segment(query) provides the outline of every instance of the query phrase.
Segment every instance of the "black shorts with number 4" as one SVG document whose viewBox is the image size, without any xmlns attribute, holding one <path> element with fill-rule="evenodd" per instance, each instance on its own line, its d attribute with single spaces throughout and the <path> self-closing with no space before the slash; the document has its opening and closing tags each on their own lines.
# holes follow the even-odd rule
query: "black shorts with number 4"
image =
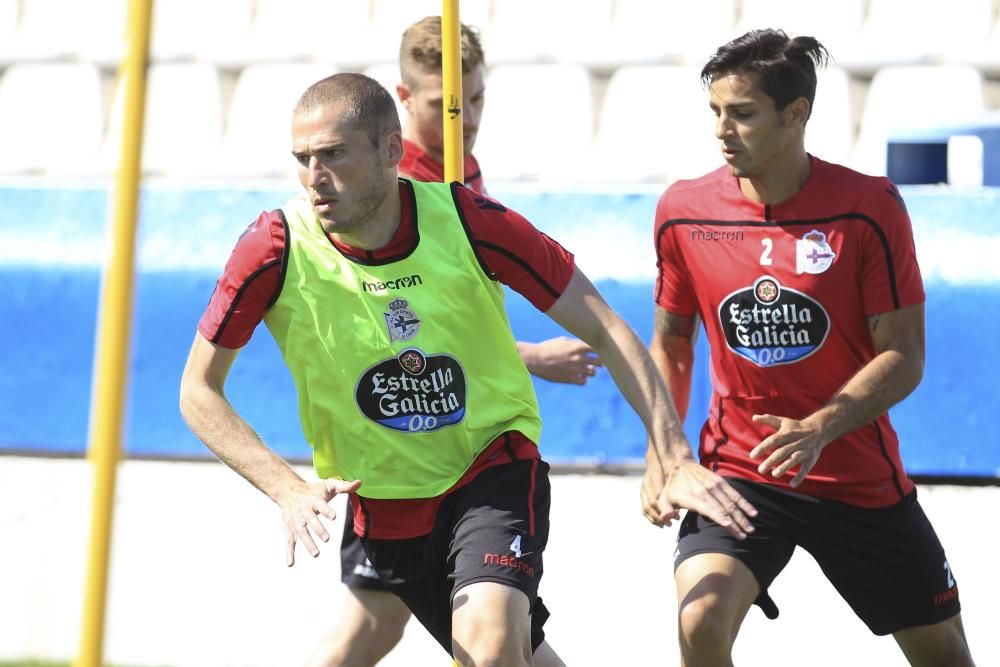
<svg viewBox="0 0 1000 667">
<path fill-rule="evenodd" d="M 960 613 L 958 588 L 939 539 L 918 502 L 916 489 L 896 504 L 879 508 L 865 508 L 803 495 L 778 487 L 727 477 L 727 481 L 759 511 L 752 521 L 756 530 L 741 541 L 714 522 L 689 511 L 680 526 L 674 567 L 695 554 L 713 552 L 729 554 L 748 566 L 762 589 L 756 603 L 770 619 L 778 615 L 777 607 L 768 595 L 768 587 L 789 561 L 796 546 L 800 546 L 813 556 L 829 580 L 875 635 L 886 635 L 911 627 L 938 623 Z"/>
<path fill-rule="evenodd" d="M 450 654 L 452 650 L 452 603 L 464 587 L 477 582 L 496 582 L 522 591 L 529 600 L 532 651 L 544 641 L 543 625 L 549 614 L 537 592 L 543 569 L 542 555 L 547 543 L 549 528 L 550 489 L 547 463 L 539 460 L 518 460 L 486 469 L 465 486 L 451 493 L 442 501 L 431 533 L 421 537 L 399 540 L 379 540 L 362 537 L 361 541 L 370 562 L 387 590 L 399 596 L 415 616 Z"/>
</svg>

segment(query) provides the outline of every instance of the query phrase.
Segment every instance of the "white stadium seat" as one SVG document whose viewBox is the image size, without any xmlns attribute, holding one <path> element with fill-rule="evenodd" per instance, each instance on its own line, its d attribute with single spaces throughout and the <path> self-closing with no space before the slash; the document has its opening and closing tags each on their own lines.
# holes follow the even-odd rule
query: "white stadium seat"
<svg viewBox="0 0 1000 667">
<path fill-rule="evenodd" d="M 751 29 L 770 28 L 780 28 L 791 36 L 806 35 L 815 37 L 828 49 L 835 60 L 856 40 L 864 18 L 864 0 L 840 0 L 836 2 L 804 2 L 800 0 L 742 0 L 741 16 L 736 33 L 741 34 Z"/>
<path fill-rule="evenodd" d="M 489 180 L 529 180 L 572 181 L 581 168 L 583 159 L 589 150 L 593 129 L 593 91 L 588 70 L 584 66 L 563 64 L 527 65 L 508 64 L 492 67 L 487 76 L 486 88 L 487 102 L 475 151 Z"/>
<path fill-rule="evenodd" d="M 996 3 L 996 13 L 986 21 L 985 35 L 980 41 L 973 36 L 963 41 L 964 46 L 953 48 L 945 53 L 945 62 L 956 64 L 971 64 L 983 70 L 985 74 L 993 78 L 1000 78 L 1000 3 Z"/>
<path fill-rule="evenodd" d="M 587 61 L 603 38 L 610 20 L 612 4 L 610 0 L 588 0 L 585 6 L 575 0 L 503 0 L 494 4 L 493 18 L 486 33 L 484 44 L 487 62 L 496 64 L 546 62 L 556 61 L 574 63 Z"/>
<path fill-rule="evenodd" d="M 8 44 L 14 33 L 18 24 L 20 5 L 19 0 L 0 0 L 0 44 Z"/>
<path fill-rule="evenodd" d="M 62 0 L 21 0 L 20 12 L 14 9 L 14 15 L 19 18 L 10 37 L 0 41 L 0 63 L 65 60 L 75 57 L 84 32 L 81 28 L 89 18 L 86 4 L 82 2 L 66 2 Z M 10 17 L 11 10 L 9 6 L 0 12 Z"/>
<path fill-rule="evenodd" d="M 103 67 L 112 67 L 118 65 L 124 56 L 127 48 L 127 20 L 128 0 L 88 0 L 79 4 L 87 8 L 88 16 L 87 30 L 77 30 L 79 35 L 77 48 L 80 60 L 94 62 Z M 155 25 L 151 24 L 151 30 L 156 30 Z"/>
<path fill-rule="evenodd" d="M 312 60 L 320 40 L 329 39 L 331 26 L 337 26 L 338 35 L 348 31 L 351 26 L 367 27 L 368 7 L 366 2 L 337 3 L 326 0 L 256 0 L 255 9 L 240 56 L 245 63 L 290 62 Z M 354 23 L 347 23 L 348 16 L 361 19 Z"/>
<path fill-rule="evenodd" d="M 667 182 L 682 178 L 696 177 L 723 164 L 718 142 L 714 135 L 714 116 L 708 107 L 708 94 L 700 82 L 700 67 L 692 65 L 635 65 L 622 67 L 615 71 L 608 83 L 593 149 L 585 176 L 586 180 L 629 182 Z"/>
<path fill-rule="evenodd" d="M 338 2 L 327 0 L 258 0 L 243 54 L 246 63 L 314 60 L 334 67 L 350 63 L 363 63 L 367 57 L 366 41 L 369 35 L 370 8 L 368 0 L 345 0 Z"/>
<path fill-rule="evenodd" d="M 220 174 L 231 176 L 272 177 L 290 177 L 295 174 L 296 164 L 291 154 L 291 127 L 292 111 L 301 94 L 313 83 L 336 72 L 331 67 L 314 63 L 263 63 L 248 66 L 242 70 L 234 89 L 222 142 L 222 150 L 216 166 Z"/>
<path fill-rule="evenodd" d="M 886 164 L 887 141 L 894 132 L 919 129 L 947 123 L 966 121 L 982 114 L 985 109 L 983 76 L 979 70 L 970 66 L 886 66 L 877 71 L 871 82 L 864 105 L 858 138 L 849 165 L 860 171 L 875 175 L 886 175 Z"/>
<path fill-rule="evenodd" d="M 941 63 L 946 54 L 964 50 L 971 45 L 981 45 L 986 37 L 993 11 L 992 0 L 962 0 L 958 2 L 947 2 L 943 0 L 869 0 L 867 17 L 853 49 L 840 57 L 840 62 L 850 70 L 866 74 L 888 65 Z"/>
<path fill-rule="evenodd" d="M 818 84 L 812 114 L 807 124 L 805 137 L 806 149 L 815 156 L 830 162 L 843 163 L 849 159 L 856 135 L 854 106 L 852 97 L 850 76 L 843 68 L 831 66 L 817 71 Z"/>
<path fill-rule="evenodd" d="M 84 174 L 89 172 L 100 142 L 103 126 L 103 107 L 100 74 L 96 65 L 76 63 L 23 63 L 9 66 L 0 81 L 0 173 Z"/>
<path fill-rule="evenodd" d="M 730 39 L 735 21 L 735 0 L 701 0 L 692 3 L 642 0 L 616 0 L 611 21 L 602 40 L 593 45 L 594 59 L 610 67 L 625 64 L 686 63 L 702 65 L 719 46 Z"/>
<path fill-rule="evenodd" d="M 188 61 L 227 62 L 232 60 L 234 55 L 240 53 L 248 33 L 253 7 L 253 0 L 162 0 L 154 2 L 151 46 L 151 56 L 154 61 Z"/>
<path fill-rule="evenodd" d="M 222 129 L 222 105 L 219 75 L 215 67 L 205 63 L 154 63 L 148 70 L 142 161 L 144 174 L 154 176 L 198 176 L 213 173 L 218 159 Z M 100 172 L 110 172 L 115 169 L 119 158 L 123 118 L 124 90 L 119 81 L 111 114 L 111 119 L 100 156 Z"/>
</svg>

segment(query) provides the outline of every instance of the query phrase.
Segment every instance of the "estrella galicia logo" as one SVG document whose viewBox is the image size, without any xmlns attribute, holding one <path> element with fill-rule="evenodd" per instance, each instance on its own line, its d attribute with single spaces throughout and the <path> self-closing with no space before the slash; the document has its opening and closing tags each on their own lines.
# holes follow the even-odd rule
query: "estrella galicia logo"
<svg viewBox="0 0 1000 667">
<path fill-rule="evenodd" d="M 416 348 L 406 348 L 396 357 L 384 360 L 367 369 L 358 381 L 355 392 L 356 402 L 362 414 L 387 428 L 404 432 L 427 432 L 460 422 L 464 417 L 466 406 L 466 384 L 464 372 L 458 360 L 446 354 L 428 356 Z"/>
<path fill-rule="evenodd" d="M 823 345 L 830 329 L 830 318 L 822 305 L 804 293 L 781 285 L 775 278 L 766 275 L 757 279 L 752 286 L 735 291 L 723 300 L 719 308 L 720 322 L 730 349 L 761 367 L 794 363 L 811 355 Z"/>
</svg>

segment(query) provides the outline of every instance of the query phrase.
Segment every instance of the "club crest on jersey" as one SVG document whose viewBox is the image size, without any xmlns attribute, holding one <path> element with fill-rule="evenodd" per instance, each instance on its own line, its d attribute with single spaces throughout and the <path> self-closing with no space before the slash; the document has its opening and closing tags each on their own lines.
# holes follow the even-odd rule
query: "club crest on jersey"
<svg viewBox="0 0 1000 667">
<path fill-rule="evenodd" d="M 760 276 L 752 286 L 737 290 L 726 297 L 719 306 L 720 323 L 730 350 L 761 367 L 766 367 L 798 362 L 816 352 L 824 344 L 830 328 L 830 318 L 821 304 L 806 294 L 782 285 L 773 276 Z"/>
<path fill-rule="evenodd" d="M 467 389 L 464 371 L 459 361 L 448 354 L 426 355 L 418 348 L 407 348 L 394 357 L 382 360 L 362 373 L 356 386 L 355 399 L 359 410 L 368 418 L 391 430 L 411 433 L 432 431 L 461 422 L 465 415 Z"/>
<path fill-rule="evenodd" d="M 817 230 L 812 230 L 801 239 L 796 241 L 796 272 L 800 275 L 804 273 L 815 274 L 823 273 L 831 266 L 836 255 L 828 242 L 825 234 Z"/>
<path fill-rule="evenodd" d="M 421 321 L 409 308 L 407 300 L 397 298 L 389 304 L 389 311 L 384 313 L 385 322 L 390 339 L 390 342 L 411 340 L 418 332 Z"/>
</svg>

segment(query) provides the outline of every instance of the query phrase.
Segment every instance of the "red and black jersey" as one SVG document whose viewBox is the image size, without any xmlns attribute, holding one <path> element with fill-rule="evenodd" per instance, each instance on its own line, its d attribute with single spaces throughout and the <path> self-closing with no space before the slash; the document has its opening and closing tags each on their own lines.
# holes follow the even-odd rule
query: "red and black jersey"
<svg viewBox="0 0 1000 667">
<path fill-rule="evenodd" d="M 721 474 L 787 486 L 790 476 L 778 480 L 759 474 L 748 453 L 772 431 L 751 422 L 752 414 L 767 414 L 802 419 L 825 404 L 876 354 L 868 326 L 868 317 L 923 302 L 924 294 L 908 215 L 898 190 L 888 179 L 868 176 L 813 158 L 811 175 L 798 193 L 781 204 L 763 205 L 746 198 L 726 166 L 697 180 L 677 182 L 663 194 L 657 206 L 655 238 L 659 266 L 654 299 L 666 311 L 681 315 L 699 314 L 704 323 L 711 351 L 712 403 L 699 443 L 701 462 Z M 797 492 L 873 508 L 894 503 L 913 488 L 900 459 L 898 438 L 886 414 L 829 444 Z"/>
<path fill-rule="evenodd" d="M 404 139 L 403 144 L 404 154 L 398 166 L 399 174 L 404 177 L 419 181 L 430 182 L 441 182 L 444 177 L 444 165 L 433 157 L 414 142 Z M 482 175 L 478 162 L 474 156 L 470 154 L 464 157 L 463 164 L 464 184 L 469 188 L 485 195 L 485 189 Z"/>
</svg>

